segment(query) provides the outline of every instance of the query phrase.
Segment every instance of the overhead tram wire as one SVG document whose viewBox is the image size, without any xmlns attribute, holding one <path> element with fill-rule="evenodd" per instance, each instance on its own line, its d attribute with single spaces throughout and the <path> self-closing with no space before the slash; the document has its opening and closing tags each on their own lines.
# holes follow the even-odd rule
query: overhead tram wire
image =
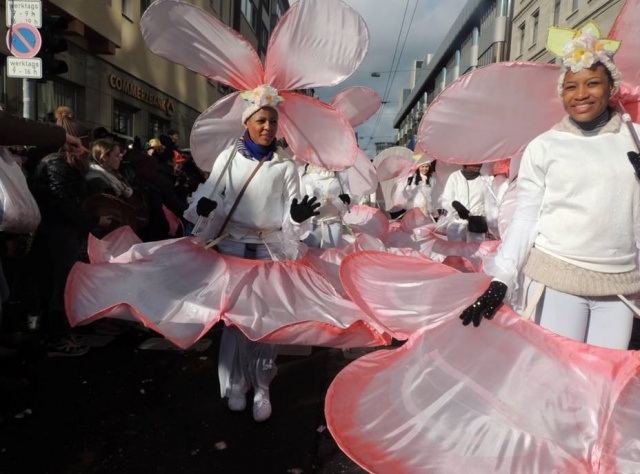
<svg viewBox="0 0 640 474">
<path fill-rule="evenodd" d="M 406 33 L 402 45 L 397 62 L 394 67 L 394 63 L 399 43 L 406 17 L 407 12 L 409 5 L 409 0 L 407 0 L 403 17 L 403 19 L 396 43 L 396 47 L 392 61 L 392 65 L 389 77 L 388 77 L 384 92 L 383 103 L 388 102 L 388 97 L 390 93 L 392 84 L 395 79 L 402 56 L 415 16 L 418 4 L 420 0 L 416 0 Z M 380 122 L 382 114 L 382 106 L 377 114 L 376 121 L 372 132 L 366 147 L 367 149 L 374 136 Z"/>
</svg>

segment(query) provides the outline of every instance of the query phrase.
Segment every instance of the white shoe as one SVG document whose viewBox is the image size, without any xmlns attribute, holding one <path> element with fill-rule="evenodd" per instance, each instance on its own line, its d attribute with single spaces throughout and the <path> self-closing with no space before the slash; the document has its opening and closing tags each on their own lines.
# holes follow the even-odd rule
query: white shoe
<svg viewBox="0 0 640 474">
<path fill-rule="evenodd" d="M 259 390 L 254 397 L 253 408 L 253 417 L 256 422 L 261 422 L 265 421 L 269 419 L 272 413 L 272 409 L 269 397 L 269 392 L 267 391 Z"/>
<path fill-rule="evenodd" d="M 239 412 L 245 410 L 246 406 L 246 394 L 239 389 L 232 387 L 228 397 L 228 408 L 232 411 Z"/>
</svg>

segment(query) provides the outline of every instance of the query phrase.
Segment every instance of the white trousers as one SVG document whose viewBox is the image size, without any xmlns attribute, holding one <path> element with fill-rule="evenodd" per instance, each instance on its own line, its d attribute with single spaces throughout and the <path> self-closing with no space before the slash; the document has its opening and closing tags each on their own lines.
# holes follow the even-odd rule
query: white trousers
<svg viewBox="0 0 640 474">
<path fill-rule="evenodd" d="M 336 222 L 328 224 L 321 222 L 311 224 L 311 229 L 309 235 L 304 239 L 304 243 L 309 247 L 320 248 L 332 248 L 337 247 L 340 243 L 343 231 L 342 224 L 341 222 Z"/>
<path fill-rule="evenodd" d="M 468 221 L 460 219 L 455 219 L 450 222 L 447 227 L 447 240 L 452 241 L 464 241 L 469 242 L 482 241 L 486 241 L 486 233 L 477 233 L 468 231 Z"/>
<path fill-rule="evenodd" d="M 627 350 L 630 342 L 633 324 L 634 314 L 630 308 L 617 296 L 596 297 L 582 297 L 561 292 L 547 287 L 537 305 L 535 315 L 535 322 L 547 329 L 562 336 L 596 346 L 616 349 Z M 540 284 L 532 280 L 527 293 L 527 304 Z"/>
<path fill-rule="evenodd" d="M 221 397 L 229 396 L 232 386 L 245 394 L 250 388 L 267 390 L 277 372 L 275 361 L 277 354 L 277 345 L 250 341 L 237 327 L 225 327 L 223 331 L 220 348 L 218 366 L 218 373 L 221 393 Z M 260 260 L 272 260 L 265 244 L 248 244 L 225 239 L 218 243 L 218 249 L 221 254 Z"/>
</svg>

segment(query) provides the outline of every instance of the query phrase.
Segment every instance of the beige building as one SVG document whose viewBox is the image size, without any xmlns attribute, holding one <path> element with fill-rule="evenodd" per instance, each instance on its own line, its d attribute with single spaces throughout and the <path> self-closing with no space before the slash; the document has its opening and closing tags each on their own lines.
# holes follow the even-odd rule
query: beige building
<svg viewBox="0 0 640 474">
<path fill-rule="evenodd" d="M 508 60 L 550 62 L 556 61 L 545 49 L 547 30 L 551 25 L 576 28 L 594 18 L 604 33 L 608 32 L 623 5 L 625 0 L 469 0 L 435 53 L 427 52 L 425 60 L 414 62 L 414 70 L 411 74 L 412 89 L 401 91 L 399 111 L 394 120 L 394 126 L 398 131 L 397 145 L 410 146 L 414 143 L 418 125 L 426 108 L 444 88 L 461 75 L 471 70 L 494 62 Z"/>
<path fill-rule="evenodd" d="M 198 115 L 232 89 L 214 82 L 155 55 L 146 48 L 140 32 L 140 17 L 153 0 L 42 0 L 42 8 L 50 14 L 64 16 L 69 22 L 65 37 L 69 45 L 68 51 L 58 54 L 57 58 L 67 62 L 69 71 L 45 83 L 6 77 L 6 59 L 1 57 L 3 73 L 0 77 L 2 100 L 11 112 L 42 120 L 59 105 L 67 105 L 75 110 L 77 117 L 92 127 L 104 126 L 126 141 L 138 136 L 143 142 L 170 129 L 177 129 L 181 136 L 180 144 L 187 147 L 191 128 Z M 214 15 L 248 39 L 263 58 L 271 29 L 289 6 L 288 0 L 185 0 L 190 3 Z M 5 56 L 9 53 L 3 43 L 1 54 Z M 0 0 L 3 9 L 9 0 Z"/>
<path fill-rule="evenodd" d="M 624 0 L 515 0 L 514 7 L 510 59 L 543 62 L 555 62 L 555 57 L 545 49 L 547 31 L 550 26 L 577 28 L 591 19 L 595 20 L 605 35 L 610 29 L 614 21 L 624 4 Z"/>
</svg>

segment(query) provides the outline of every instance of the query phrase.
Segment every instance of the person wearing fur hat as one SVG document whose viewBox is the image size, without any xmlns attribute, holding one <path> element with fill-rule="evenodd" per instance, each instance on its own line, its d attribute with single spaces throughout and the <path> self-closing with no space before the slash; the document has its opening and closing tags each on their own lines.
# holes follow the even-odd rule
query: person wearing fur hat
<svg viewBox="0 0 640 474">
<path fill-rule="evenodd" d="M 558 84 L 558 92 L 567 114 L 562 121 L 530 142 L 524 152 L 518 175 L 516 211 L 496 256 L 485 260 L 483 270 L 494 278 L 486 292 L 460 316 L 464 324 L 478 326 L 483 318 L 491 318 L 506 296 L 516 307 L 529 309 L 538 324 L 557 334 L 596 346 L 627 350 L 630 341 L 634 314 L 630 302 L 640 289 L 637 255 L 638 230 L 640 226 L 640 157 L 633 151 L 634 139 L 629 127 L 640 133 L 640 125 L 623 126 L 622 116 L 611 108 L 610 100 L 620 89 L 620 74 L 612 60 L 621 42 L 600 37 L 600 31 L 592 21 L 578 31 L 550 28 L 547 48 L 562 59 L 562 71 Z M 601 225 L 606 218 L 606 229 Z"/>
<path fill-rule="evenodd" d="M 184 217 L 191 222 L 207 221 L 203 231 L 195 233 L 199 239 L 213 238 L 220 253 L 248 259 L 268 260 L 297 257 L 297 246 L 301 236 L 301 223 L 318 214 L 316 197 L 304 196 L 300 202 L 300 187 L 298 171 L 292 156 L 277 144 L 278 120 L 278 104 L 283 100 L 272 86 L 263 85 L 241 94 L 246 104 L 241 119 L 246 128 L 241 138 L 217 157 L 207 181 L 194 193 L 193 200 Z M 268 387 L 276 374 L 276 345 L 250 341 L 240 330 L 234 327 L 225 327 L 221 342 L 218 370 L 222 398 L 227 397 L 229 410 L 242 412 L 247 406 L 246 393 L 253 387 L 253 419 L 259 422 L 267 420 L 272 411 Z"/>
</svg>

